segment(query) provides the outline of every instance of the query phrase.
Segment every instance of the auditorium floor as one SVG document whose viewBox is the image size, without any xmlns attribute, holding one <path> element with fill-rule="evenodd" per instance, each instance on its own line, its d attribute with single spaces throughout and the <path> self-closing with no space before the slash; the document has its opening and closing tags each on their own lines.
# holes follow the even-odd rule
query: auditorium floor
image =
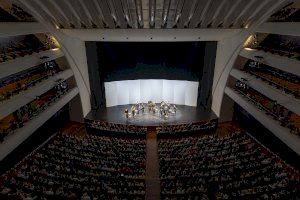
<svg viewBox="0 0 300 200">
<path fill-rule="evenodd" d="M 216 133 L 218 136 L 219 137 L 223 137 L 238 130 L 242 130 L 241 126 L 237 123 L 235 122 L 231 122 L 232 121 L 228 122 L 223 122 L 218 124 L 218 127 Z"/>
<path fill-rule="evenodd" d="M 64 127 L 60 129 L 60 131 L 66 134 L 69 134 L 79 136 L 83 136 L 86 134 L 87 134 L 85 127 L 83 123 L 73 122 L 69 122 L 69 123 L 64 126 Z M 242 128 L 238 123 L 234 122 L 221 122 L 223 123 L 219 123 L 218 126 L 216 133 L 219 137 L 223 137 L 237 130 L 242 130 Z M 150 139 L 155 138 L 156 140 L 156 134 L 154 130 L 156 129 L 149 131 L 148 130 L 147 139 L 147 140 Z"/>
<path fill-rule="evenodd" d="M 157 138 L 156 127 L 147 127 L 147 134 L 145 138 L 146 140 L 146 175 L 145 179 L 146 191 L 146 199 L 160 199 L 161 193 L 160 171 L 158 151 L 158 142 Z M 88 133 L 83 123 L 72 122 L 68 122 L 68 123 L 58 130 L 63 134 L 74 135 L 77 137 L 86 137 Z M 216 133 L 217 137 L 224 137 L 239 130 L 244 130 L 238 123 L 232 122 L 224 122 L 219 124 Z M 197 137 L 197 135 L 194 136 Z"/>
<path fill-rule="evenodd" d="M 146 199 L 152 200 L 159 199 L 160 199 L 160 189 L 159 168 L 158 151 L 157 136 L 155 127 L 153 128 L 149 127 L 147 132 L 146 139 L 147 137 L 146 150 L 146 181 L 145 179 L 146 185 Z M 75 135 L 80 137 L 84 137 L 85 134 L 87 134 L 84 124 L 81 123 L 71 122 L 67 124 L 60 130 L 60 131 L 65 134 Z"/>
<path fill-rule="evenodd" d="M 146 138 L 147 141 L 146 146 L 146 181 L 145 179 L 146 185 L 146 199 L 152 200 L 153 199 L 160 199 L 160 194 L 161 190 L 159 174 L 159 167 L 158 148 L 156 128 L 154 127 L 148 127 Z M 63 127 L 60 131 L 61 133 L 75 135 L 79 137 L 84 137 L 87 133 L 87 132 L 83 123 L 70 122 Z M 225 122 L 219 124 L 216 133 L 219 137 L 223 137 L 233 132 L 238 129 L 242 129 L 239 125 L 233 122 Z"/>
<path fill-rule="evenodd" d="M 156 131 L 154 130 L 148 129 L 147 135 L 146 152 L 146 199 L 147 199 L 151 200 L 160 199 L 160 187 L 159 170 L 158 149 L 158 147 L 156 135 Z"/>
<path fill-rule="evenodd" d="M 160 195 L 161 187 L 160 189 L 159 168 L 158 149 L 156 129 L 155 127 L 148 127 L 146 138 L 147 141 L 146 146 L 146 199 L 160 199 Z M 75 135 L 80 137 L 84 137 L 87 133 L 83 123 L 70 122 L 64 127 L 60 130 L 62 133 Z M 219 124 L 216 134 L 220 137 L 223 137 L 233 132 L 238 129 L 242 129 L 239 125 L 233 122 L 225 122 Z"/>
<path fill-rule="evenodd" d="M 69 123 L 64 126 L 64 127 L 60 129 L 60 132 L 71 135 L 75 135 L 79 137 L 84 137 L 87 133 L 87 132 L 83 123 L 73 122 L 69 122 Z"/>
</svg>

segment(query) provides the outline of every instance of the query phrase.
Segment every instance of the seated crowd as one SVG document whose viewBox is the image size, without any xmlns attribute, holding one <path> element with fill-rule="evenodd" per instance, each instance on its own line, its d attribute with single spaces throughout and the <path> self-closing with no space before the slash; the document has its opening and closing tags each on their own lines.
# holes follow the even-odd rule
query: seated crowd
<svg viewBox="0 0 300 200">
<path fill-rule="evenodd" d="M 257 143 L 246 134 L 242 132 L 237 132 L 222 138 L 214 136 L 185 137 L 185 138 L 160 139 L 158 152 L 160 161 L 161 199 L 263 199 L 299 199 L 300 195 L 300 173 L 288 167 L 284 162 Z"/>
<path fill-rule="evenodd" d="M 31 22 L 35 21 L 33 17 L 29 14 L 26 12 L 21 8 L 15 4 L 13 2 L 12 4 L 8 6 L 8 5 L 4 3 L 5 7 L 3 8 L 1 7 L 2 3 L 0 6 L 0 21 L 3 22 Z"/>
<path fill-rule="evenodd" d="M 211 121 L 206 121 L 200 122 L 190 123 L 174 125 L 162 125 L 156 128 L 156 129 L 158 136 L 165 136 L 169 137 L 171 135 L 177 135 L 175 134 L 182 135 L 183 131 L 185 133 L 183 134 L 192 133 L 198 133 L 199 131 L 204 132 L 214 132 L 217 127 L 217 120 L 209 120 Z"/>
<path fill-rule="evenodd" d="M 106 131 L 107 132 L 122 133 L 126 133 L 140 135 L 145 135 L 147 131 L 147 127 L 143 126 L 130 125 L 126 124 L 122 124 L 112 123 L 105 121 L 101 121 L 87 120 L 86 118 L 85 122 L 88 128 L 100 130 L 104 132 Z"/>
<path fill-rule="evenodd" d="M 39 82 L 50 77 L 56 73 L 60 71 L 60 70 L 55 61 L 49 61 L 51 62 L 46 62 L 30 69 L 10 76 L 2 79 L 0 81 L 0 102 L 8 99 L 24 90 L 26 90 L 34 85 Z"/>
<path fill-rule="evenodd" d="M 269 20 L 269 21 L 274 22 L 299 22 L 300 20 L 300 9 L 295 6 L 293 6 L 294 2 L 292 2 L 285 6 L 281 9 L 273 14 L 272 15 Z"/>
<path fill-rule="evenodd" d="M 4 141 L 5 137 L 9 135 L 9 134 L 13 134 L 16 129 L 23 127 L 25 123 L 29 121 L 43 111 L 49 106 L 53 103 L 57 101 L 62 95 L 66 93 L 69 89 L 68 85 L 66 81 L 63 81 L 59 83 L 53 88 L 48 91 L 29 103 L 23 106 L 19 109 L 10 114 L 2 119 L 0 119 L 0 143 Z"/>
<path fill-rule="evenodd" d="M 82 137 L 66 134 L 57 134 L 46 144 L 24 160 L 13 169 L 5 174 L 0 185 L 0 199 L 80 199 L 84 200 L 109 199 L 145 199 L 145 172 L 146 140 L 141 139 L 119 138 L 89 135 Z"/>
<path fill-rule="evenodd" d="M 294 59 L 300 60 L 300 49 L 298 44 L 298 40 L 297 36 L 278 35 L 276 34 L 269 34 L 256 48 L 255 46 L 256 49 L 264 51 L 269 53 Z"/>
<path fill-rule="evenodd" d="M 291 133 L 298 134 L 299 136 L 300 132 L 300 116 L 295 113 L 294 113 L 287 109 L 283 106 L 279 104 L 275 101 L 267 97 L 262 94 L 251 88 L 243 82 L 237 81 L 235 87 L 236 90 L 249 99 L 254 103 L 261 109 L 262 109 L 269 115 L 273 117 L 273 119 L 278 120 L 282 126 L 286 127 L 290 129 Z"/>
<path fill-rule="evenodd" d="M 39 53 L 39 52 L 48 50 L 50 49 L 49 45 L 48 47 L 43 44 L 35 35 L 26 35 L 21 41 L 15 42 L 12 41 L 9 45 L 4 46 L 0 46 L 0 63 L 4 62 L 21 57 L 35 53 Z M 9 40 L 9 38 L 6 39 Z"/>
<path fill-rule="evenodd" d="M 254 61 L 250 61 L 244 68 L 245 72 L 249 73 L 262 80 L 268 82 L 268 84 L 272 85 L 286 93 L 292 95 L 296 98 L 300 98 L 300 78 L 296 75 L 276 69 L 260 63 Z"/>
</svg>

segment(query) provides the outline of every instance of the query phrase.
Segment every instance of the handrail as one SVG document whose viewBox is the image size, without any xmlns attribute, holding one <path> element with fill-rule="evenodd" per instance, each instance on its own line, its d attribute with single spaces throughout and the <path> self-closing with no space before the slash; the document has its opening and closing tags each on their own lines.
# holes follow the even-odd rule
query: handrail
<svg viewBox="0 0 300 200">
<path fill-rule="evenodd" d="M 267 79 L 267 78 L 260 75 L 254 73 L 250 71 L 244 70 L 244 72 L 245 72 L 260 78 L 260 79 L 264 80 L 269 83 L 271 83 L 285 90 L 283 91 L 288 94 L 291 94 L 297 98 L 297 94 L 300 93 L 300 87 L 298 91 L 293 91 L 288 88 L 287 88 L 284 86 L 274 82 L 269 79 Z M 286 92 L 286 90 L 288 91 L 290 92 Z"/>
<path fill-rule="evenodd" d="M 20 94 L 16 91 L 22 92 L 25 91 L 29 88 L 31 88 L 28 86 L 33 85 L 33 86 L 37 83 L 50 78 L 51 77 L 55 76 L 55 75 L 60 72 L 58 71 L 53 74 L 49 75 L 48 74 L 41 77 L 32 81 L 25 85 L 25 88 L 27 89 L 22 89 L 22 87 L 14 89 L 15 90 L 10 90 L 10 93 L 13 94 L 6 98 L 0 98 L 0 104 L 5 101 L 9 99 L 14 97 L 14 95 Z M 31 78 L 30 76 L 26 78 Z M 0 93 L 1 95 L 1 91 Z"/>
<path fill-rule="evenodd" d="M 251 100 L 251 101 L 254 105 L 258 105 L 259 107 L 259 108 L 263 109 L 266 113 L 266 114 L 270 114 L 271 115 L 275 118 L 280 122 L 283 122 L 281 121 L 280 121 L 278 117 L 280 117 L 276 115 L 272 112 L 259 103 L 254 99 L 250 97 L 246 96 L 248 95 L 244 93 L 244 92 L 237 88 L 233 88 L 234 90 L 240 93 L 245 97 L 250 100 Z"/>
</svg>

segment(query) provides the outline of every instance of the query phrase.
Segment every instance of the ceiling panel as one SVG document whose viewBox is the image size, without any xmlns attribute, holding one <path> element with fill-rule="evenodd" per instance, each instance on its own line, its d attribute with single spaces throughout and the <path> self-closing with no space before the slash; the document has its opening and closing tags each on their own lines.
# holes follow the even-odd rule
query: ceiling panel
<svg viewBox="0 0 300 200">
<path fill-rule="evenodd" d="M 158 29 L 163 28 L 187 28 L 191 29 L 196 28 L 237 28 L 246 27 L 246 24 L 252 24 L 262 16 L 271 7 L 273 0 L 181 0 L 87 0 L 17 0 L 27 7 L 39 14 L 45 20 L 60 28 L 74 28 L 78 29 L 105 28 L 113 29 L 118 28 L 124 29 L 139 28 L 154 28 Z"/>
</svg>

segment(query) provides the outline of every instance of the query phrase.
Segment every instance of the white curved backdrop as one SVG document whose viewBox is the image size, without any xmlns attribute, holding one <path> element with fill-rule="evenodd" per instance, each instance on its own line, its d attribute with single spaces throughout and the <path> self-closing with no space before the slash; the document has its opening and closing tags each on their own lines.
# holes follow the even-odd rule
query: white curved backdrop
<svg viewBox="0 0 300 200">
<path fill-rule="evenodd" d="M 199 83 L 194 81 L 171 80 L 157 79 L 143 79 L 139 80 L 130 80 L 107 82 L 104 83 L 105 87 L 106 105 L 108 107 L 119 105 L 134 104 L 138 102 L 146 103 L 150 100 L 159 103 L 164 100 L 170 103 L 178 104 L 179 105 L 196 106 L 197 104 L 198 89 Z"/>
</svg>

